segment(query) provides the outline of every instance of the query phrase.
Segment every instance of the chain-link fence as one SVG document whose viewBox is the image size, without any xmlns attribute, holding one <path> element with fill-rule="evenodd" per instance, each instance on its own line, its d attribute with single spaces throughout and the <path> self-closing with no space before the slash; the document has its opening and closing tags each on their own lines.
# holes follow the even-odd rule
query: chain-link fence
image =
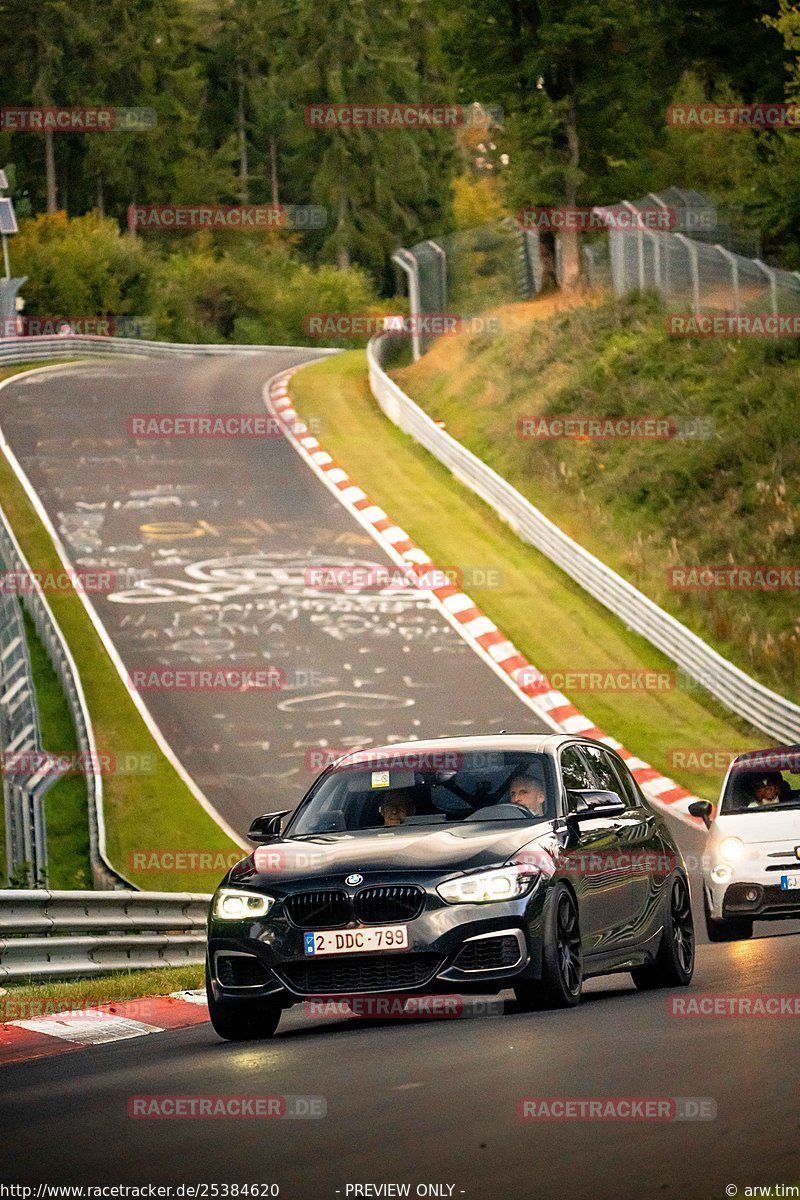
<svg viewBox="0 0 800 1200">
<path fill-rule="evenodd" d="M 761 260 L 759 236 L 743 224 L 741 212 L 733 207 L 722 208 L 700 192 L 689 189 L 668 188 L 640 199 L 582 211 L 589 218 L 581 235 L 581 268 L 584 279 L 592 289 L 611 290 L 618 296 L 635 291 L 657 291 L 670 309 L 698 314 L 706 310 L 722 310 L 729 314 L 800 312 L 800 274 L 772 266 Z M 406 272 L 409 282 L 411 340 L 414 359 L 423 354 L 437 333 L 424 318 L 448 313 L 460 328 L 474 315 L 539 293 L 543 280 L 543 257 L 538 230 L 523 228 L 511 217 L 499 223 L 456 232 L 397 252 L 395 262 Z M 553 240 L 556 283 L 563 284 L 562 238 L 556 233 Z"/>
<path fill-rule="evenodd" d="M 796 311 L 800 300 L 800 274 L 768 265 L 759 256 L 749 257 L 739 251 L 746 245 L 757 246 L 757 237 L 738 228 L 701 194 L 669 189 L 663 193 L 597 210 L 607 218 L 609 229 L 607 237 L 609 270 L 604 277 L 601 257 L 595 262 L 595 249 L 584 257 L 589 278 L 609 279 L 616 294 L 655 289 L 670 307 L 680 306 L 698 314 L 704 310 L 721 310 L 738 314 L 760 312 L 776 313 Z M 669 229 L 655 229 L 647 219 L 655 206 L 664 212 Z M 634 227 L 624 229 L 621 217 L 627 214 Z"/>
<path fill-rule="evenodd" d="M 489 309 L 530 297 L 540 291 L 543 275 L 538 234 L 534 231 L 521 229 L 512 217 L 501 222 L 452 233 L 436 239 L 422 242 L 395 255 L 393 260 L 407 275 L 411 314 L 409 320 L 414 358 L 425 352 L 436 333 L 425 318 L 440 317 L 448 319 L 452 327 L 461 328 L 473 318 Z"/>
</svg>

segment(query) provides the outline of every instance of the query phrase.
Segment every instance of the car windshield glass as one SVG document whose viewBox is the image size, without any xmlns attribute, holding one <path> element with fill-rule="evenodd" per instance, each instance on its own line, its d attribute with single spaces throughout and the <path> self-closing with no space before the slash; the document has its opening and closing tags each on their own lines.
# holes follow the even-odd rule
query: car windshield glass
<svg viewBox="0 0 800 1200">
<path fill-rule="evenodd" d="M 777 813 L 787 810 L 800 811 L 800 752 L 765 752 L 762 756 L 736 763 L 730 773 L 720 808 L 720 814 L 770 812 Z"/>
<path fill-rule="evenodd" d="M 286 830 L 286 836 L 294 837 L 328 833 L 368 830 L 393 831 L 474 822 L 549 820 L 554 814 L 554 785 L 548 756 L 534 753 L 438 751 L 434 752 L 373 759 L 363 753 L 324 776 L 298 810 Z"/>
</svg>

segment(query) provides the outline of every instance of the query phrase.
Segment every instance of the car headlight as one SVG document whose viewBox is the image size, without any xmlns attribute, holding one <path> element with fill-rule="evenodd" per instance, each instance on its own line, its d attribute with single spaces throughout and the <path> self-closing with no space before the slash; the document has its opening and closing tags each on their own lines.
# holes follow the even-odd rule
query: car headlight
<svg viewBox="0 0 800 1200">
<path fill-rule="evenodd" d="M 463 876 L 445 882 L 437 886 L 437 893 L 449 904 L 469 903 L 485 903 L 511 900 L 528 893 L 536 876 L 530 871 L 514 866 L 510 866 Z"/>
<path fill-rule="evenodd" d="M 721 859 L 729 863 L 737 862 L 741 858 L 744 853 L 744 843 L 739 837 L 733 836 L 728 836 L 723 839 L 720 844 L 718 854 Z"/>
<path fill-rule="evenodd" d="M 214 899 L 212 912 L 213 916 L 221 919 L 238 920 L 266 915 L 275 902 L 273 897 L 263 894 L 259 894 L 228 888 L 222 888 L 217 893 Z"/>
</svg>

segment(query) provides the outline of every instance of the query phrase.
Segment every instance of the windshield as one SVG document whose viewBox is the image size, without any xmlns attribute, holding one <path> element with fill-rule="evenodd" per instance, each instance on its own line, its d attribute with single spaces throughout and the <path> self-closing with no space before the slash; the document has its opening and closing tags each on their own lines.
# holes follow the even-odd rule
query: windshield
<svg viewBox="0 0 800 1200">
<path fill-rule="evenodd" d="M 447 759 L 446 765 L 431 769 L 424 760 L 432 756 L 419 754 L 415 765 L 412 755 L 365 762 L 363 753 L 354 763 L 343 765 L 322 778 L 290 822 L 284 836 L 297 837 L 346 831 L 392 831 L 469 822 L 528 821 L 550 819 L 555 815 L 553 772 L 548 755 L 512 752 L 447 752 L 436 752 Z"/>
<path fill-rule="evenodd" d="M 720 814 L 756 812 L 779 812 L 787 810 L 800 810 L 800 752 L 777 751 L 765 752 L 736 763 L 730 773 L 720 808 Z"/>
</svg>

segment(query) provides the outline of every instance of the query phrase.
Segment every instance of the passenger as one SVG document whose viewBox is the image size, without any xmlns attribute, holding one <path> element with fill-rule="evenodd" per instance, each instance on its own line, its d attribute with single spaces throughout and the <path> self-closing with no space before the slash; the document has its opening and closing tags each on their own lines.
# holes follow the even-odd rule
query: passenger
<svg viewBox="0 0 800 1200">
<path fill-rule="evenodd" d="M 767 772 L 747 780 L 746 786 L 749 793 L 753 798 L 747 805 L 748 809 L 767 807 L 779 804 L 783 781 L 782 775 L 778 772 Z"/>
<path fill-rule="evenodd" d="M 409 816 L 416 815 L 416 806 L 414 793 L 407 789 L 400 789 L 388 794 L 382 802 L 379 808 L 385 826 L 400 826 Z"/>
</svg>

